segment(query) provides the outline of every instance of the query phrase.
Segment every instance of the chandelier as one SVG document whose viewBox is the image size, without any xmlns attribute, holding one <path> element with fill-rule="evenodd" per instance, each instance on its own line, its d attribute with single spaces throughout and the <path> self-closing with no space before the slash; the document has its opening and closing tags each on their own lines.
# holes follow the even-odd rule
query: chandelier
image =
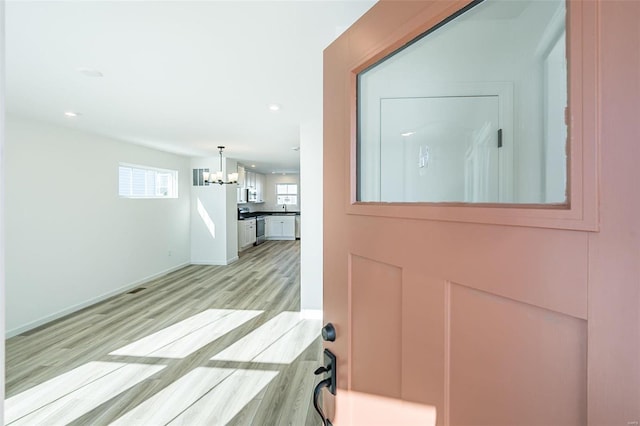
<svg viewBox="0 0 640 426">
<path fill-rule="evenodd" d="M 223 181 L 223 152 L 224 146 L 218 146 L 220 159 L 220 171 L 213 173 L 203 173 L 205 183 L 216 183 L 221 185 L 226 184 L 237 184 L 238 176 L 238 172 L 227 174 L 228 181 Z"/>
</svg>

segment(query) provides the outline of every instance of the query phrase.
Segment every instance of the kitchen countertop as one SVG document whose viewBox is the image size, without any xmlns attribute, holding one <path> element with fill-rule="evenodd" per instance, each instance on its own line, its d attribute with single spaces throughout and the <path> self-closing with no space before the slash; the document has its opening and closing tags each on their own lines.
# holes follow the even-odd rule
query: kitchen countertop
<svg viewBox="0 0 640 426">
<path fill-rule="evenodd" d="M 300 211 L 286 211 L 288 212 L 280 211 L 258 211 L 256 212 L 245 213 L 238 216 L 238 220 L 242 220 L 254 218 L 260 216 L 284 215 L 291 216 L 300 216 Z"/>
</svg>

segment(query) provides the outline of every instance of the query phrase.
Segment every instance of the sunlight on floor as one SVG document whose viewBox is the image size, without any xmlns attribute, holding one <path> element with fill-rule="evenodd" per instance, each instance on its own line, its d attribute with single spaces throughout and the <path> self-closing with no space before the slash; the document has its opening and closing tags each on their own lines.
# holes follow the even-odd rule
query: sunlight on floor
<svg viewBox="0 0 640 426">
<path fill-rule="evenodd" d="M 222 425 L 228 422 L 248 404 L 279 372 L 274 371 L 231 369 L 198 367 L 117 420 L 113 425 L 150 424 L 193 424 Z"/>
<path fill-rule="evenodd" d="M 212 360 L 221 360 L 241 362 L 248 361 L 264 363 L 275 363 L 288 364 L 292 362 L 317 338 L 321 325 L 321 320 L 302 319 L 299 312 L 283 312 L 275 317 L 212 358 Z"/>
<path fill-rule="evenodd" d="M 110 355 L 120 355 L 146 357 L 183 358 L 203 347 L 263 312 L 264 311 L 252 311 L 230 310 L 210 309 L 157 332 L 110 353 Z"/>
<path fill-rule="evenodd" d="M 303 320 L 286 334 L 277 340 L 263 352 L 253 359 L 252 362 L 263 363 L 269 363 L 290 364 L 317 338 L 321 327 L 321 320 Z"/>
<path fill-rule="evenodd" d="M 249 403 L 278 373 L 277 371 L 247 370 L 237 370 L 212 391 L 198 401 L 169 424 L 174 425 L 223 425 L 227 423 Z"/>
<path fill-rule="evenodd" d="M 124 357 L 165 358 L 162 365 L 118 362 L 90 362 L 5 400 L 5 424 L 20 425 L 69 423 L 164 369 L 167 363 L 176 363 L 264 312 L 253 310 L 209 309 L 113 351 L 108 355 Z M 113 423 L 119 425 L 144 424 L 224 425 L 232 419 L 264 389 L 280 373 L 275 366 L 273 370 L 252 369 L 251 364 L 245 364 L 240 368 L 222 368 L 197 366 L 125 414 Z M 213 357 L 210 361 L 274 364 L 290 364 L 319 336 L 321 320 L 302 319 L 299 312 L 282 312 Z"/>
<path fill-rule="evenodd" d="M 149 424 L 166 424 L 194 403 L 213 388 L 233 373 L 235 369 L 212 368 L 198 367 L 191 371 L 133 409 L 117 420 L 113 425 Z"/>
<path fill-rule="evenodd" d="M 9 398 L 5 401 L 5 422 L 10 423 L 21 417 L 27 415 L 35 409 L 50 403 L 79 388 L 86 385 L 103 376 L 115 370 L 123 367 L 128 364 L 121 363 L 103 362 L 90 362 L 36 386 L 13 397 Z"/>
<path fill-rule="evenodd" d="M 88 383 L 75 389 L 65 386 L 61 389 L 51 387 L 51 382 L 42 384 L 47 386 L 39 389 L 46 397 L 36 403 L 33 399 L 28 400 L 36 405 L 24 406 L 20 411 L 30 413 L 11 424 L 17 425 L 52 424 L 66 424 L 88 412 L 117 395 L 165 368 L 163 365 L 127 364 L 115 363 L 115 369 Z M 22 405 L 21 394 L 12 398 L 17 405 Z M 80 368 L 84 374 L 94 363 L 90 363 Z M 58 393 L 54 401 L 49 393 Z M 76 372 L 72 369 L 70 376 L 75 376 Z"/>
</svg>

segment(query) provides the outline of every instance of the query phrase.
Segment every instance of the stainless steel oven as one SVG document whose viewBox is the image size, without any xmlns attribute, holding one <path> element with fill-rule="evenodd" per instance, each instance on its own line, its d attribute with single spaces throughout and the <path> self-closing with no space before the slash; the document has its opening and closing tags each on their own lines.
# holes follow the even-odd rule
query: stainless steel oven
<svg viewBox="0 0 640 426">
<path fill-rule="evenodd" d="M 258 245 L 266 241 L 265 234 L 265 217 L 263 216 L 257 216 L 256 219 L 256 240 L 255 245 Z"/>
</svg>

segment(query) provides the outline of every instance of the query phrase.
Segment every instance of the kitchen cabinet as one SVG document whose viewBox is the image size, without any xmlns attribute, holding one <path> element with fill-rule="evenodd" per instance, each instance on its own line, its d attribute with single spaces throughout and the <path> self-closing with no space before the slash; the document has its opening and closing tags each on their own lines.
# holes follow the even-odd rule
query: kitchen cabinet
<svg viewBox="0 0 640 426">
<path fill-rule="evenodd" d="M 255 189 L 256 187 L 256 172 L 246 171 L 246 187 L 251 189 Z"/>
<path fill-rule="evenodd" d="M 246 185 L 248 189 L 248 201 L 253 203 L 258 202 L 262 202 L 261 194 L 258 193 L 257 186 L 257 173 L 248 171 L 246 173 Z"/>
<path fill-rule="evenodd" d="M 238 221 L 238 246 L 239 252 L 253 245 L 256 241 L 256 219 L 246 219 Z"/>
<path fill-rule="evenodd" d="M 245 190 L 246 172 L 244 166 L 238 164 L 237 169 L 238 174 L 237 189 L 237 204 L 243 204 L 248 202 L 247 195 L 247 191 Z"/>
<path fill-rule="evenodd" d="M 265 235 L 266 239 L 275 240 L 295 240 L 295 215 L 273 215 L 271 216 L 267 216 L 265 222 Z"/>
<path fill-rule="evenodd" d="M 264 202 L 265 197 L 266 177 L 264 174 L 256 173 L 255 182 L 256 180 L 256 195 L 257 201 L 255 202 Z"/>
<path fill-rule="evenodd" d="M 248 202 L 247 197 L 247 193 L 246 189 L 242 188 L 238 187 L 240 188 L 237 188 L 237 203 L 239 204 L 243 204 Z"/>
<path fill-rule="evenodd" d="M 238 176 L 238 180 L 237 182 L 240 189 L 246 188 L 246 171 L 244 166 L 238 164 L 237 168 Z"/>
<path fill-rule="evenodd" d="M 238 193 L 238 203 L 263 203 L 265 198 L 266 178 L 264 174 L 253 172 L 249 170 L 244 166 L 239 164 L 238 167 L 238 186 L 240 190 Z"/>
</svg>

